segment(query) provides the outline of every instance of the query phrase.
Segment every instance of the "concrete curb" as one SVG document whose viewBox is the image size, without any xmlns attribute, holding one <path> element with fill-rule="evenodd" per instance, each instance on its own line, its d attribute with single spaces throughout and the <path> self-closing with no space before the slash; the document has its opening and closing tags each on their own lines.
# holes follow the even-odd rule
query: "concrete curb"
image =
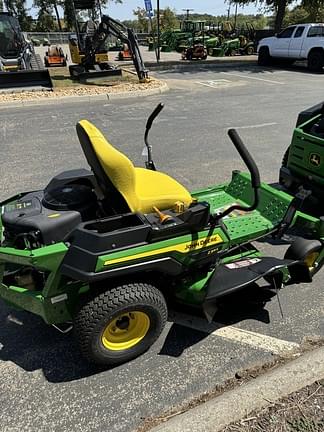
<svg viewBox="0 0 324 432">
<path fill-rule="evenodd" d="M 164 83 L 161 87 L 150 89 L 130 92 L 112 93 L 106 93 L 95 95 L 73 96 L 66 96 L 40 99 L 30 100 L 25 100 L 8 102 L 4 102 L 0 103 L 0 110 L 11 108 L 18 108 L 30 106 L 49 105 L 59 105 L 67 103 L 87 103 L 99 101 L 111 101 L 120 99 L 135 98 L 144 97 L 154 95 L 161 94 L 169 90 L 168 84 Z"/>
<path fill-rule="evenodd" d="M 200 61 L 199 63 L 196 61 L 163 61 L 158 64 L 155 62 L 146 62 L 145 65 L 149 70 L 155 70 L 180 69 L 196 69 L 198 65 L 198 67 L 202 69 L 207 68 L 205 69 L 217 68 L 232 67 L 257 66 L 257 62 L 256 58 L 249 59 L 245 59 L 234 60 L 230 58 L 228 59 L 223 59 L 221 60 L 216 60 Z"/>
<path fill-rule="evenodd" d="M 324 378 L 324 347 L 320 347 L 274 370 L 269 372 L 242 386 L 227 392 L 222 395 L 173 418 L 163 424 L 151 429 L 151 432 L 215 432 L 220 431 L 226 426 L 243 418 L 248 417 L 251 412 L 260 410 L 268 406 L 275 401 L 319 380 Z"/>
</svg>

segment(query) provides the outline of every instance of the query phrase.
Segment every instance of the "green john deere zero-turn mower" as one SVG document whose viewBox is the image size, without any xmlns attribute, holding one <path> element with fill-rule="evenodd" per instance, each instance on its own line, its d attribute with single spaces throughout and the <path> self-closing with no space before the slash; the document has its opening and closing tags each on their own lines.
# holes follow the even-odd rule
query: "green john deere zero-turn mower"
<svg viewBox="0 0 324 432">
<path fill-rule="evenodd" d="M 77 133 L 84 153 L 91 168 L 64 172 L 53 178 L 44 190 L 22 193 L 1 203 L 0 297 L 11 306 L 32 312 L 63 331 L 73 326 L 75 335 L 82 353 L 88 360 L 107 366 L 116 365 L 135 358 L 147 350 L 159 336 L 167 320 L 169 302 L 175 300 L 192 305 L 200 305 L 208 320 L 212 319 L 221 298 L 249 286 L 263 277 L 276 290 L 288 283 L 311 282 L 313 274 L 320 268 L 324 258 L 324 220 L 304 213 L 298 210 L 309 192 L 301 189 L 294 197 L 261 183 L 257 166 L 234 129 L 229 131 L 230 137 L 250 173 L 234 171 L 229 182 L 190 193 L 174 179 L 156 170 L 152 157 L 152 149 L 148 142 L 148 132 L 155 117 L 163 107 L 160 103 L 148 120 L 145 133 L 148 159 L 145 168 L 135 168 L 129 159 L 109 144 L 97 128 L 86 120 L 77 123 Z M 263 256 L 251 242 L 269 235 L 279 238 L 291 227 L 302 234 L 290 246 L 283 258 Z"/>
<path fill-rule="evenodd" d="M 324 200 L 324 103 L 320 103 L 301 112 L 298 117 L 296 127 L 294 131 L 291 143 L 284 156 L 280 173 L 279 181 L 289 192 L 294 193 L 301 186 L 311 191 L 313 200 L 318 202 Z"/>
</svg>

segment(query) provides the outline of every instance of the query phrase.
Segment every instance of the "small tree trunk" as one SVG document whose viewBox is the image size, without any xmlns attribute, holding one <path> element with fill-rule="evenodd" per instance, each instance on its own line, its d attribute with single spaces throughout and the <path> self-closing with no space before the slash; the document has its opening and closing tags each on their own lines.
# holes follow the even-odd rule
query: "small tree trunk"
<svg viewBox="0 0 324 432">
<path fill-rule="evenodd" d="M 60 20 L 58 11 L 56 2 L 54 2 L 54 8 L 58 24 L 59 30 L 61 32 L 62 32 L 62 28 Z"/>
<path fill-rule="evenodd" d="M 275 31 L 276 33 L 280 31 L 281 29 L 284 17 L 287 4 L 287 0 L 278 0 L 277 7 L 277 12 L 275 22 Z"/>
</svg>

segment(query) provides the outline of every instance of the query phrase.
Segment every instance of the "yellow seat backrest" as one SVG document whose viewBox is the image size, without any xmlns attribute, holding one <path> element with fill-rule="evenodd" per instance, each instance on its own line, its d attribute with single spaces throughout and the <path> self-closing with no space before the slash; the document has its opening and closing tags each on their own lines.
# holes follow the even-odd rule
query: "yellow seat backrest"
<svg viewBox="0 0 324 432">
<path fill-rule="evenodd" d="M 136 211 L 139 206 L 138 198 L 135 192 L 136 179 L 135 168 L 131 161 L 122 153 L 120 152 L 111 145 L 97 128 L 87 120 L 82 120 L 79 123 L 87 134 L 90 140 L 96 155 L 106 175 L 124 198 L 132 212 Z"/>
</svg>

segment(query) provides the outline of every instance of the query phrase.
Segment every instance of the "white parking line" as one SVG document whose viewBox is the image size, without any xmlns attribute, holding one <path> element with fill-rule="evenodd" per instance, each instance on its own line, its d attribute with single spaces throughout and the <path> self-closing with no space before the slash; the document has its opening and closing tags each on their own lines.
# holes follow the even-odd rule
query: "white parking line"
<svg viewBox="0 0 324 432">
<path fill-rule="evenodd" d="M 217 88 L 223 86 L 227 86 L 231 84 L 231 81 L 224 79 L 220 79 L 218 80 L 198 81 L 196 83 L 201 85 L 210 87 L 215 88 Z"/>
<path fill-rule="evenodd" d="M 198 317 L 194 317 L 184 314 L 179 314 L 178 311 L 174 317 L 174 322 L 177 324 L 212 335 L 251 346 L 254 348 L 270 352 L 274 354 L 282 354 L 286 353 L 297 352 L 300 347 L 297 343 L 276 338 L 266 335 L 238 328 L 233 326 L 221 326 L 216 323 L 209 324 L 204 320 Z"/>
<path fill-rule="evenodd" d="M 284 85 L 285 83 L 283 82 L 270 80 L 261 78 L 253 77 L 246 75 L 242 75 L 233 73 L 225 72 L 221 72 L 222 74 L 234 76 L 241 78 L 248 79 L 256 80 L 266 82 L 273 84 L 275 84 Z"/>
<path fill-rule="evenodd" d="M 249 129 L 260 128 L 270 126 L 276 125 L 279 123 L 273 122 L 271 123 L 265 123 L 253 125 L 240 126 L 236 126 L 233 128 L 238 129 Z M 230 128 L 225 128 L 228 129 Z"/>
</svg>

